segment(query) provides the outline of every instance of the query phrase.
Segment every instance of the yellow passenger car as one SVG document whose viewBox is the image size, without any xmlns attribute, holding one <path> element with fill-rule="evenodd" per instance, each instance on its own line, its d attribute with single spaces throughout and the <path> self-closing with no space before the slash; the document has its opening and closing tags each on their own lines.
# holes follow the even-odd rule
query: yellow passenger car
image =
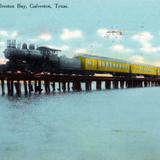
<svg viewBox="0 0 160 160">
<path fill-rule="evenodd" d="M 156 67 L 151 65 L 139 64 L 132 64 L 129 62 L 122 60 L 110 58 L 105 57 L 95 56 L 83 54 L 80 55 L 76 57 L 76 58 L 80 59 L 81 63 L 82 70 L 87 71 L 92 71 L 96 73 L 117 73 L 139 75 L 160 76 L 160 67 Z"/>
<path fill-rule="evenodd" d="M 156 67 L 157 69 L 157 76 L 160 76 L 160 67 Z"/>
<path fill-rule="evenodd" d="M 129 73 L 130 71 L 130 64 L 126 61 L 115 59 L 104 57 L 97 56 L 85 55 L 82 55 L 75 57 L 78 58 L 82 61 L 81 62 L 83 70 L 88 71 L 102 72 L 109 73 Z"/>
<path fill-rule="evenodd" d="M 131 64 L 131 74 L 142 75 L 151 75 L 156 76 L 157 74 L 157 68 L 154 66 L 142 64 Z"/>
</svg>

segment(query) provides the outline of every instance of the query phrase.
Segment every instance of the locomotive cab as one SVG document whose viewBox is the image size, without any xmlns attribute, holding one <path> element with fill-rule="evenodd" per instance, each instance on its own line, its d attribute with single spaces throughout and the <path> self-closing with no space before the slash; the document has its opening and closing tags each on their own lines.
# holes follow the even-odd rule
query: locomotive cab
<svg viewBox="0 0 160 160">
<path fill-rule="evenodd" d="M 39 50 L 42 55 L 46 57 L 52 56 L 53 55 L 57 56 L 57 53 L 61 51 L 62 50 L 54 49 L 53 49 L 43 46 L 39 47 L 36 49 Z"/>
</svg>

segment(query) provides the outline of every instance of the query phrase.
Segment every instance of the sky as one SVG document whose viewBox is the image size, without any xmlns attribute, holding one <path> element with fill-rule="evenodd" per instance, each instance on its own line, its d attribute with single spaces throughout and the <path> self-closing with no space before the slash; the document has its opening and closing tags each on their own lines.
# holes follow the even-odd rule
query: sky
<svg viewBox="0 0 160 160">
<path fill-rule="evenodd" d="M 6 41 L 9 39 L 16 39 L 17 43 L 27 42 L 28 44 L 33 43 L 39 46 L 43 45 L 62 50 L 61 54 L 71 57 L 80 53 L 102 56 L 127 60 L 137 63 L 145 63 L 160 66 L 160 23 L 159 19 L 160 15 L 160 6 L 159 4 L 160 0 L 136 0 L 132 1 L 126 0 L 72 0 L 18 0 L 1 0 L 0 4 L 5 5 L 17 5 L 17 3 L 28 6 L 26 9 L 18 8 L 0 8 L 0 61 L 1 63 L 5 61 L 3 53 L 6 46 Z M 30 8 L 29 4 L 47 5 L 51 5 L 53 8 Z M 67 6 L 67 8 L 55 8 L 55 2 L 59 5 Z M 118 34 L 122 32 L 122 36 Z"/>
</svg>

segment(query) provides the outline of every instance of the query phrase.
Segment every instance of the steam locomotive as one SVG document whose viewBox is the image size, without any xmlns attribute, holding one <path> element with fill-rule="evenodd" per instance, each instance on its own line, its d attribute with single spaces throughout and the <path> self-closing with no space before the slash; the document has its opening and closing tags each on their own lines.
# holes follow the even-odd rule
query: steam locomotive
<svg viewBox="0 0 160 160">
<path fill-rule="evenodd" d="M 31 72 L 36 73 L 44 72 L 55 73 L 76 73 L 80 72 L 81 66 L 80 62 L 78 59 L 74 58 L 68 58 L 64 56 L 58 56 L 58 52 L 61 52 L 61 50 L 57 49 L 53 49 L 45 46 L 41 46 L 36 48 L 34 44 L 30 44 L 28 47 L 26 43 L 25 43 L 21 46 L 23 47 L 17 46 L 15 41 L 10 41 L 8 42 L 7 43 L 7 47 L 4 51 L 4 53 L 5 57 L 9 60 L 6 65 L 6 70 L 11 71 Z"/>
</svg>

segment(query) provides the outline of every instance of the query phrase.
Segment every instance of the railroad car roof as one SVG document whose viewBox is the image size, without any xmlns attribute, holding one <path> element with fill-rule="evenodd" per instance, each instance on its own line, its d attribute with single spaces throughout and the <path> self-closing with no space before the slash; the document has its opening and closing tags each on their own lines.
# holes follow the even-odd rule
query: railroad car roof
<svg viewBox="0 0 160 160">
<path fill-rule="evenodd" d="M 133 65 L 143 66 L 148 67 L 153 67 L 158 68 L 156 66 L 147 64 L 143 64 L 135 63 L 130 63 Z"/>
<path fill-rule="evenodd" d="M 129 62 L 124 60 L 113 58 L 106 57 L 93 55 L 83 54 L 82 54 L 78 55 L 78 56 L 86 58 L 91 58 L 101 60 L 108 60 L 118 62 L 127 63 L 131 63 Z"/>
<path fill-rule="evenodd" d="M 56 51 L 61 51 L 61 50 L 48 47 L 44 46 L 39 47 L 36 49 L 41 50 Z"/>
<path fill-rule="evenodd" d="M 157 66 L 145 64 L 135 63 L 124 60 L 113 58 L 106 57 L 93 55 L 83 54 L 79 54 L 78 57 L 80 56 L 81 57 L 87 58 L 91 58 L 99 60 L 108 60 L 116 62 L 126 63 L 129 64 L 142 66 L 151 67 L 155 67 Z"/>
</svg>

